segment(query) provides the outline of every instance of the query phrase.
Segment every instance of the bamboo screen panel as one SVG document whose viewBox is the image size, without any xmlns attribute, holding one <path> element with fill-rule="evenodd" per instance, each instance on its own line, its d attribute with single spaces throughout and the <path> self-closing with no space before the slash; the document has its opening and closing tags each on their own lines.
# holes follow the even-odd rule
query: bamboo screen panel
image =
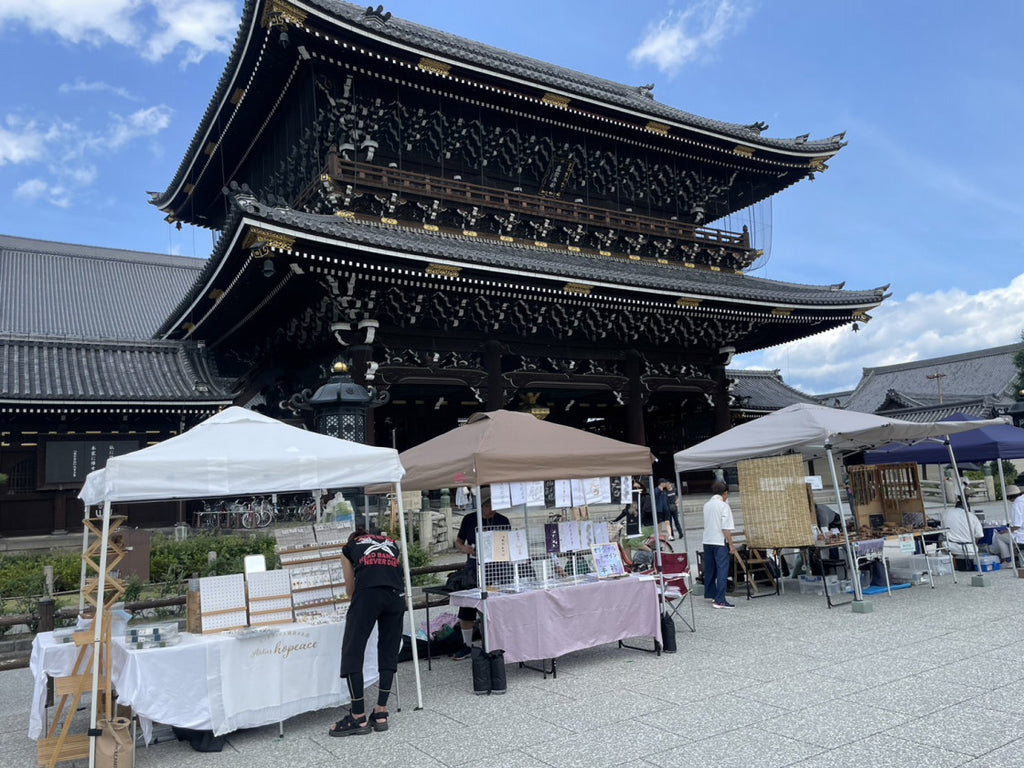
<svg viewBox="0 0 1024 768">
<path fill-rule="evenodd" d="M 761 458 L 740 461 L 737 465 L 746 543 L 752 548 L 763 549 L 810 546 L 814 544 L 813 526 L 817 523 L 809 503 L 802 458 L 798 455 Z"/>
</svg>

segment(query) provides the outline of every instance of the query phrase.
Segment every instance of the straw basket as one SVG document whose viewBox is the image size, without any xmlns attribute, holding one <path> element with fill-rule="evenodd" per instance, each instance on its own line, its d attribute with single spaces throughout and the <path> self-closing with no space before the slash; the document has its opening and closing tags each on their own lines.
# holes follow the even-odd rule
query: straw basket
<svg viewBox="0 0 1024 768">
<path fill-rule="evenodd" d="M 809 499 L 802 458 L 798 455 L 743 460 L 737 463 L 745 535 L 748 546 L 758 549 L 769 549 L 810 546 L 814 544 L 813 527 L 816 521 Z"/>
</svg>

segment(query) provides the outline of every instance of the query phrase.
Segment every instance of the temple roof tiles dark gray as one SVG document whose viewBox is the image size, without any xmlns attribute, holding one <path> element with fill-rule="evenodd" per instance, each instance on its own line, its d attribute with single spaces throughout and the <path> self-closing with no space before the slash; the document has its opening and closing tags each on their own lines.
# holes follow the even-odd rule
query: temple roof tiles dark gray
<svg viewBox="0 0 1024 768">
<path fill-rule="evenodd" d="M 562 248 L 503 242 L 497 238 L 473 237 L 458 233 L 433 232 L 421 227 L 395 225 L 266 206 L 249 197 L 238 197 L 240 208 L 234 213 L 201 276 L 159 332 L 167 333 L 183 312 L 207 287 L 206 280 L 218 267 L 235 236 L 239 224 L 284 226 L 291 236 L 328 236 L 332 247 L 373 248 L 425 262 L 437 260 L 495 270 L 512 271 L 554 279 L 576 281 L 611 289 L 634 288 L 647 292 L 660 291 L 707 300 L 745 303 L 766 310 L 780 305 L 811 309 L 832 310 L 871 309 L 885 298 L 887 286 L 866 290 L 845 290 L 835 285 L 820 286 L 774 281 L 748 275 L 641 260 L 568 251 Z"/>
<path fill-rule="evenodd" d="M 500 78 L 523 82 L 529 86 L 547 88 L 648 119 L 664 120 L 707 135 L 792 155 L 798 160 L 826 159 L 845 146 L 845 131 L 820 140 L 810 140 L 807 134 L 788 139 L 768 138 L 761 134 L 768 126 L 761 121 L 743 125 L 704 118 L 657 102 L 648 87 L 621 84 L 473 41 L 384 13 L 378 13 L 367 7 L 331 0 L 309 0 L 308 6 L 319 10 L 329 23 L 347 27 L 362 37 L 366 36 L 403 48 L 413 47 L 410 58 L 424 54 L 465 65 Z M 151 203 L 161 208 L 170 203 L 183 182 L 186 172 L 210 139 L 213 121 L 228 102 L 230 94 L 239 86 L 238 69 L 250 51 L 250 33 L 260 23 L 255 14 L 263 13 L 268 3 L 263 0 L 245 0 L 238 33 L 219 83 L 178 169 L 165 192 L 153 194 Z"/>
<path fill-rule="evenodd" d="M 949 414 L 965 408 L 967 403 L 981 403 L 985 398 L 1004 405 L 1014 400 L 1014 383 L 1018 374 L 1013 362 L 1014 355 L 1024 348 L 1023 343 L 886 366 L 864 368 L 861 380 L 844 405 L 847 409 L 869 413 L 881 411 L 907 419 L 913 409 L 925 409 L 930 413 Z M 939 408 L 939 388 L 941 384 L 943 406 Z M 939 379 L 926 378 L 942 373 Z M 917 421 L 931 419 L 922 415 Z M 900 407 L 911 409 L 904 414 Z"/>
<path fill-rule="evenodd" d="M 199 259 L 53 242 L 0 235 L 0 333 L 60 338 L 150 339 L 180 298 L 192 285 L 206 261 Z"/>
<path fill-rule="evenodd" d="M 817 403 L 816 399 L 786 384 L 778 370 L 729 369 L 726 375 L 736 383 L 732 392 L 738 409 L 748 412 L 771 412 L 798 403 Z"/>
<path fill-rule="evenodd" d="M 91 402 L 166 404 L 177 403 L 191 405 L 203 403 L 227 405 L 232 401 L 208 365 L 201 349 L 195 343 L 148 341 L 131 342 L 81 339 L 45 339 L 6 335 L 0 337 L 0 402 L 52 401 L 58 403 Z"/>
</svg>

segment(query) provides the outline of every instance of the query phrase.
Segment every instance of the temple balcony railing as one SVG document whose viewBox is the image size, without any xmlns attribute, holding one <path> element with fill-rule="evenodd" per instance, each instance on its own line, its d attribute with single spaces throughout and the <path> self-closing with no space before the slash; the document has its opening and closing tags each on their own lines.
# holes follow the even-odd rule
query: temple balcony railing
<svg viewBox="0 0 1024 768">
<path fill-rule="evenodd" d="M 693 261 L 728 268 L 744 269 L 761 254 L 751 247 L 749 232 L 738 233 L 625 211 L 602 208 L 575 201 L 569 202 L 554 196 L 528 194 L 521 191 L 482 186 L 464 181 L 411 172 L 396 168 L 349 161 L 331 152 L 325 171 L 328 177 L 339 186 L 338 192 L 351 185 L 356 194 L 398 195 L 402 202 L 417 200 L 439 201 L 447 207 L 470 206 L 478 209 L 477 219 L 484 219 L 483 213 L 508 216 L 511 212 L 524 219 L 543 220 L 585 229 L 587 233 L 614 234 L 615 238 L 643 243 L 637 249 L 660 239 L 664 245 L 663 252 L 681 254 L 676 260 Z M 466 229 L 479 228 L 474 222 L 466 222 Z"/>
</svg>

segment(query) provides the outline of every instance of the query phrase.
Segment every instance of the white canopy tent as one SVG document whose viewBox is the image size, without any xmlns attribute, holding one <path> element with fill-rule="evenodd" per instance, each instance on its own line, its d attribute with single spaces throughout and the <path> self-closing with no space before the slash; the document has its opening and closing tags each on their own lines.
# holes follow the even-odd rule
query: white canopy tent
<svg viewBox="0 0 1024 768">
<path fill-rule="evenodd" d="M 401 530 L 405 530 L 401 483 L 404 471 L 395 449 L 367 446 L 300 429 L 240 407 L 230 407 L 180 435 L 150 447 L 110 459 L 105 468 L 89 474 L 79 496 L 87 507 L 102 505 L 102 546 L 98 586 L 99 603 L 105 591 L 106 547 L 112 503 L 218 497 L 230 495 L 255 495 L 387 484 L 396 492 Z M 411 585 L 406 541 L 401 541 L 410 635 L 414 636 Z M 93 665 L 93 690 L 90 726 L 95 731 L 97 720 L 98 665 Z M 416 643 L 412 646 L 418 709 L 423 706 Z M 101 638 L 103 612 L 98 610 L 94 622 L 94 655 Z M 90 766 L 95 765 L 95 739 L 90 750 Z"/>
<path fill-rule="evenodd" d="M 835 469 L 833 451 L 847 452 L 868 449 L 895 443 L 910 445 L 935 437 L 947 437 L 952 434 L 1005 423 L 1002 419 L 987 420 L 915 423 L 874 415 L 803 403 L 798 403 L 728 430 L 674 455 L 676 474 L 692 470 L 730 466 L 743 459 L 798 453 L 809 459 L 827 456 L 849 560 L 854 562 L 845 522 L 845 511 Z M 861 600 L 859 581 L 854 579 L 855 599 Z"/>
</svg>

